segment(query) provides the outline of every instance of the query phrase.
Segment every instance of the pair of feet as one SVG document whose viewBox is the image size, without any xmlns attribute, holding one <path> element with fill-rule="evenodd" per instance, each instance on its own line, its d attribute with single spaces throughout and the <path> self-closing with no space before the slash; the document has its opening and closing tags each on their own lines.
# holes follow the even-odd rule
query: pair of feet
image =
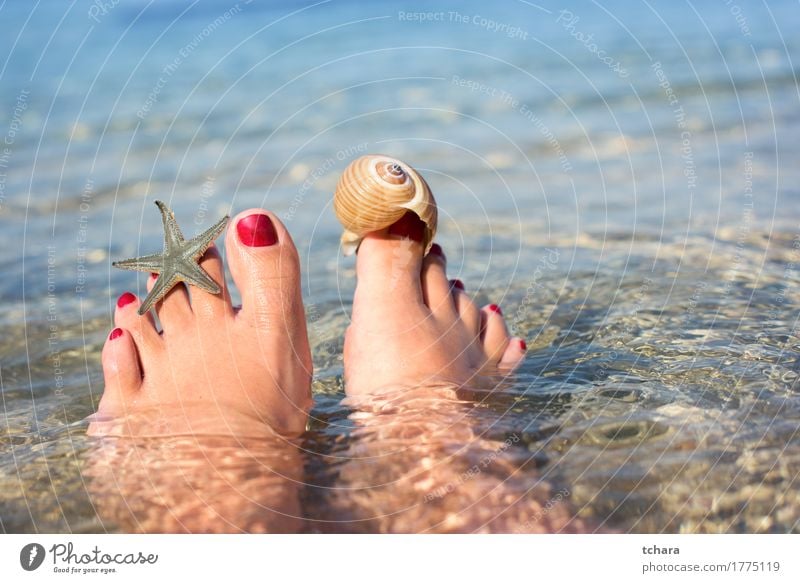
<svg viewBox="0 0 800 583">
<path fill-rule="evenodd" d="M 106 387 L 89 432 L 96 435 L 120 432 L 174 434 L 197 433 L 258 434 L 265 430 L 289 437 L 303 433 L 312 403 L 310 387 L 312 366 L 301 294 L 299 256 L 285 226 L 269 211 L 252 209 L 235 216 L 226 235 L 227 263 L 244 304 L 238 309 L 232 305 L 219 252 L 213 245 L 201 259 L 201 265 L 223 290 L 215 296 L 193 287 L 176 286 L 155 307 L 163 331 L 158 331 L 153 315 L 138 316 L 139 298 L 127 292 L 117 300 L 113 328 L 101 354 Z M 362 243 L 357 256 L 357 283 L 351 323 L 345 338 L 345 385 L 348 396 L 359 397 L 407 386 L 447 383 L 463 387 L 479 375 L 510 371 L 523 360 L 526 348 L 523 339 L 510 337 L 500 309 L 494 304 L 480 308 L 473 303 L 460 281 L 446 278 L 446 256 L 437 244 L 423 257 L 423 224 L 412 212 L 387 230 L 369 235 Z M 128 419 L 122 426 L 115 420 Z"/>
</svg>

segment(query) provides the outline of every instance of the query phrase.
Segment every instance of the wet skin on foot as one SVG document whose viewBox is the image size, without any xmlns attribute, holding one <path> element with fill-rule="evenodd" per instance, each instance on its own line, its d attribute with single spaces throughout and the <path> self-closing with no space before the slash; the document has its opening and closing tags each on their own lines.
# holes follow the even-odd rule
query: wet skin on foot
<svg viewBox="0 0 800 583">
<path fill-rule="evenodd" d="M 155 417 L 159 433 L 204 432 L 232 434 L 244 431 L 257 433 L 267 427 L 285 436 L 303 433 L 311 404 L 310 383 L 312 367 L 300 290 L 300 272 L 298 254 L 288 232 L 273 213 L 253 208 L 235 217 L 226 237 L 227 264 L 243 300 L 241 311 L 232 307 L 221 256 L 213 244 L 205 253 L 198 264 L 220 290 L 219 295 L 198 287 L 174 286 L 153 306 L 163 329 L 160 333 L 150 312 L 139 317 L 140 300 L 128 291 L 118 298 L 114 318 L 116 327 L 107 338 L 102 357 L 106 387 L 90 432 L 97 434 L 123 430 L 109 422 L 118 417 L 138 415 L 143 425 L 137 429 L 127 426 L 127 431 L 151 431 L 151 423 L 143 421 L 147 414 Z M 158 283 L 151 276 L 147 286 L 152 293 Z"/>
<path fill-rule="evenodd" d="M 310 401 L 311 360 L 300 292 L 300 272 L 297 252 L 287 231 L 272 213 L 252 208 L 235 217 L 226 236 L 227 264 L 244 302 L 240 311 L 232 308 L 220 254 L 213 244 L 202 257 L 199 265 L 220 288 L 220 295 L 178 284 L 153 305 L 163 330 L 159 333 L 152 314 L 136 315 L 142 303 L 128 291 L 117 299 L 114 318 L 116 327 L 109 334 L 102 355 L 106 387 L 96 416 L 89 429 L 92 435 L 229 435 L 236 439 L 248 436 L 294 437 L 304 432 Z M 365 237 L 357 256 L 358 281 L 351 325 L 346 333 L 345 354 L 346 392 L 351 396 L 375 396 L 384 390 L 413 384 L 417 398 L 427 385 L 465 385 L 481 373 L 511 370 L 524 359 L 525 341 L 509 336 L 500 308 L 493 304 L 480 308 L 474 304 L 461 281 L 446 279 L 446 255 L 438 244 L 423 258 L 423 226 L 415 215 L 409 214 L 387 230 Z M 168 521 L 156 520 L 146 530 L 207 530 L 209 524 L 191 512 Z M 279 517 L 299 516 L 296 491 L 280 485 L 279 495 L 259 504 L 280 509 Z M 169 474 L 157 474 L 165 482 L 151 492 L 141 492 L 146 499 L 162 499 L 167 492 L 180 492 Z M 288 524 L 258 521 L 244 529 L 291 530 L 297 526 L 292 518 Z M 430 413 L 423 409 L 411 416 L 426 418 L 419 431 L 430 430 Z M 302 461 L 296 456 L 285 476 L 302 469 Z M 219 500 L 226 488 L 207 492 L 208 500 Z M 225 500 L 258 498 L 227 492 Z M 437 389 L 432 389 L 416 403 L 435 398 Z M 147 286 L 152 293 L 157 277 L 150 277 Z M 238 519 L 229 523 L 233 530 L 243 527 Z M 195 452 L 191 450 L 186 457 L 192 468 Z M 155 471 L 155 465 L 148 464 L 145 473 Z"/>
<path fill-rule="evenodd" d="M 300 273 L 297 252 L 285 227 L 270 212 L 254 209 L 237 215 L 225 238 L 229 267 L 245 303 L 239 313 L 232 309 L 220 256 L 213 244 L 203 256 L 199 266 L 221 290 L 220 295 L 196 288 L 179 285 L 168 291 L 154 306 L 164 331 L 160 334 L 150 313 L 137 317 L 142 305 L 129 291 L 119 298 L 115 313 L 116 327 L 109 336 L 102 356 L 107 387 L 99 409 L 101 416 L 117 415 L 172 404 L 200 406 L 230 432 L 235 431 L 231 413 L 248 413 L 283 433 L 302 433 L 311 402 L 310 389 L 311 362 L 300 290 Z M 424 223 L 411 211 L 388 229 L 367 236 L 359 247 L 353 317 L 345 339 L 345 374 L 347 395 L 367 394 L 403 384 L 450 383 L 465 385 L 481 374 L 512 370 L 523 360 L 526 348 L 524 340 L 510 337 L 500 307 L 494 304 L 480 308 L 474 304 L 461 281 L 447 279 L 445 251 L 436 243 L 423 258 Z M 175 427 L 192 425 L 191 415 L 186 415 Z M 147 284 L 151 292 L 159 283 L 152 277 Z"/>
<path fill-rule="evenodd" d="M 352 322 L 345 336 L 345 385 L 348 395 L 364 395 L 403 385 L 417 386 L 444 382 L 460 385 L 472 382 L 479 374 L 511 371 L 524 359 L 526 347 L 523 339 L 511 337 L 499 306 L 492 304 L 479 308 L 472 300 L 460 280 L 448 280 L 446 273 L 447 260 L 444 250 L 436 243 L 424 257 L 422 243 L 425 226 L 417 216 L 410 212 L 387 230 L 368 235 L 361 243 L 357 256 L 357 286 L 354 300 Z"/>
</svg>

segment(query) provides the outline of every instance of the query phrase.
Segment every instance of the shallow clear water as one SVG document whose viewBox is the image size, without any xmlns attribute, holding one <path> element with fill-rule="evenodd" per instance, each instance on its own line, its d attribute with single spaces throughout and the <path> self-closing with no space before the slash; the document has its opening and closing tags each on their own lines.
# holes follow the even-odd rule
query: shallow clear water
<svg viewBox="0 0 800 583">
<path fill-rule="evenodd" d="M 643 532 L 798 532 L 800 452 L 800 338 L 798 331 L 800 96 L 797 79 L 799 9 L 792 2 L 659 6 L 614 2 L 592 7 L 521 3 L 354 3 L 209 4 L 128 2 L 101 10 L 86 1 L 67 6 L 54 1 L 3 4 L 0 12 L 16 31 L 0 38 L 0 211 L 4 243 L 0 248 L 0 378 L 4 412 L 0 442 L 0 524 L 5 531 L 87 531 L 126 528 L 102 511 L 115 490 L 97 490 L 96 444 L 85 436 L 86 421 L 103 389 L 99 357 L 117 296 L 126 289 L 144 293 L 144 276 L 111 269 L 110 260 L 156 250 L 161 236 L 153 199 L 168 200 L 187 234 L 204 229 L 224 213 L 265 205 L 283 216 L 302 252 L 305 297 L 316 373 L 314 420 L 303 442 L 301 498 L 309 530 L 454 530 L 481 526 L 480 509 L 502 507 L 508 500 L 490 497 L 498 480 L 512 493 L 545 487 L 533 496 L 593 528 Z M 530 357 L 509 386 L 425 410 L 445 430 L 421 452 L 419 436 L 392 435 L 383 429 L 416 413 L 401 406 L 395 420 L 363 420 L 342 404 L 341 355 L 354 284 L 353 261 L 338 254 L 339 229 L 329 205 L 339 172 L 357 155 L 378 150 L 406 159 L 425 173 L 441 205 L 440 241 L 447 252 L 451 276 L 463 279 L 478 301 L 501 303 L 515 333 L 529 339 Z M 487 451 L 497 452 L 489 471 L 458 485 L 459 500 L 479 500 L 473 507 L 450 507 L 452 496 L 422 506 L 410 469 L 422 456 L 446 461 L 432 492 L 458 478 Z M 398 458 L 382 467 L 357 462 L 364 451 Z M 440 20 L 417 22 L 404 15 L 417 10 L 442 12 Z M 520 27 L 515 36 L 492 28 L 488 21 Z M 221 459 L 229 460 L 231 444 L 216 444 Z"/>
</svg>

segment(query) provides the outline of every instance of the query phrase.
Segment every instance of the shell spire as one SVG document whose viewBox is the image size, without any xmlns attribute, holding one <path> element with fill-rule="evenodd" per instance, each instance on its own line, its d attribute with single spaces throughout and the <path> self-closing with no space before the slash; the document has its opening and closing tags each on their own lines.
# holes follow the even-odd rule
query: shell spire
<svg viewBox="0 0 800 583">
<path fill-rule="evenodd" d="M 410 166 L 399 160 L 383 155 L 366 155 L 355 160 L 345 169 L 338 183 L 334 196 L 334 211 L 345 230 L 341 239 L 344 255 L 350 255 L 355 251 L 363 238 L 369 233 L 389 227 L 401 218 L 408 211 L 414 211 L 427 226 L 423 243 L 426 253 L 432 243 L 436 231 L 438 215 L 436 202 L 428 185 L 421 175 Z"/>
</svg>

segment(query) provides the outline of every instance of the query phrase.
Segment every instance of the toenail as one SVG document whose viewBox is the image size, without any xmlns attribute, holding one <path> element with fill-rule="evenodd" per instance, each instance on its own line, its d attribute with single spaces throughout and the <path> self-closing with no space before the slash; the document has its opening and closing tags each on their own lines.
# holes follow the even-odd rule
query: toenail
<svg viewBox="0 0 800 583">
<path fill-rule="evenodd" d="M 458 289 L 463 291 L 465 290 L 465 286 L 463 282 L 459 279 L 454 279 L 452 280 L 451 281 L 451 286 Z"/>
<path fill-rule="evenodd" d="M 520 338 L 519 343 L 520 347 L 522 351 L 526 351 L 527 349 L 527 345 L 525 341 L 521 339 Z"/>
<path fill-rule="evenodd" d="M 136 296 L 129 292 L 125 292 L 118 298 L 117 303 L 117 308 L 122 308 L 128 305 L 136 300 Z"/>
<path fill-rule="evenodd" d="M 411 239 L 417 242 L 422 242 L 425 234 L 425 224 L 414 212 L 407 211 L 403 217 L 392 225 L 388 230 L 388 234 Z"/>
<path fill-rule="evenodd" d="M 109 340 L 113 340 L 118 338 L 123 335 L 123 330 L 120 328 L 114 328 L 111 332 L 109 336 Z"/>
<path fill-rule="evenodd" d="M 496 313 L 500 315 L 502 315 L 502 311 L 500 307 L 496 304 L 492 304 L 488 306 L 489 310 Z"/>
<path fill-rule="evenodd" d="M 446 261 L 446 257 L 441 246 L 439 244 L 433 243 L 429 251 L 430 254 L 441 257 L 442 259 Z"/>
<path fill-rule="evenodd" d="M 158 278 L 159 274 L 154 272 L 153 271 L 150 275 L 151 278 L 155 280 L 156 279 Z"/>
<path fill-rule="evenodd" d="M 243 244 L 249 247 L 256 247 L 271 246 L 278 242 L 278 238 L 277 233 L 269 217 L 263 214 L 252 214 L 241 219 L 237 224 L 237 231 L 239 238 Z"/>
</svg>

